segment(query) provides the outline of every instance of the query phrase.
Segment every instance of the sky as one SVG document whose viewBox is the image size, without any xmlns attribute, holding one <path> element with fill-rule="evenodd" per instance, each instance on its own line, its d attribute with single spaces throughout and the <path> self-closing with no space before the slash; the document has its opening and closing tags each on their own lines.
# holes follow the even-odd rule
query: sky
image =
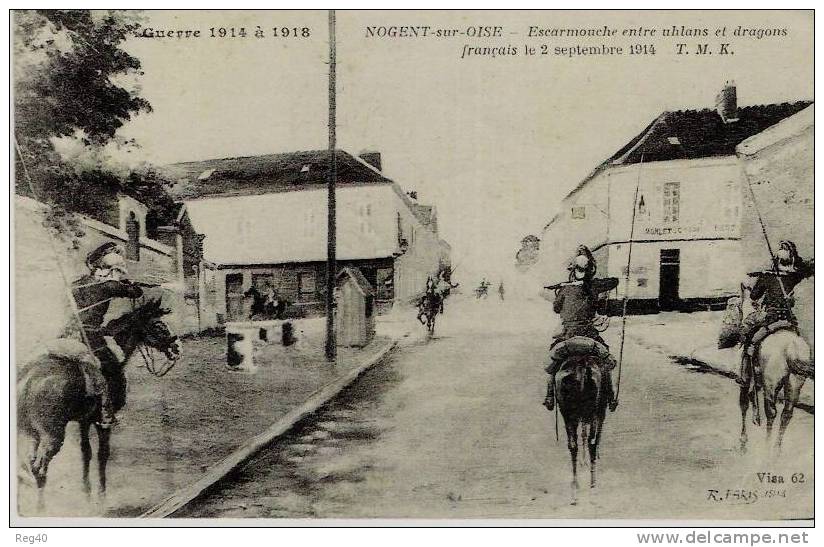
<svg viewBox="0 0 824 547">
<path fill-rule="evenodd" d="M 562 197 L 604 159 L 608 158 L 664 110 L 713 107 L 716 94 L 728 79 L 736 82 L 740 106 L 813 98 L 812 14 L 797 12 L 536 12 L 341 12 L 337 13 L 338 96 L 338 147 L 355 154 L 368 150 L 381 151 L 384 173 L 407 190 L 417 190 L 420 202 L 437 206 L 441 236 L 453 246 L 453 260 L 467 277 L 502 277 L 509 271 L 522 236 L 539 232 L 555 213 Z M 149 11 L 144 14 L 144 28 L 202 30 L 201 39 L 130 39 L 125 48 L 141 59 L 144 73 L 139 79 L 140 94 L 152 104 L 154 112 L 136 117 L 121 132 L 141 143 L 140 159 L 160 163 L 327 148 L 328 28 L 326 12 Z M 716 42 L 712 39 L 532 39 L 525 37 L 530 25 L 541 27 L 708 27 L 788 29 L 786 37 L 729 38 L 734 56 L 676 56 L 674 42 Z M 568 58 L 552 55 L 460 58 L 463 45 L 533 45 L 603 44 L 656 44 L 656 54 Z M 498 39 L 382 39 L 366 37 L 367 25 L 428 25 L 438 29 L 500 24 L 505 34 Z M 209 38 L 210 28 L 245 28 L 249 34 L 259 26 L 270 36 L 273 28 L 309 27 L 310 38 Z"/>
</svg>

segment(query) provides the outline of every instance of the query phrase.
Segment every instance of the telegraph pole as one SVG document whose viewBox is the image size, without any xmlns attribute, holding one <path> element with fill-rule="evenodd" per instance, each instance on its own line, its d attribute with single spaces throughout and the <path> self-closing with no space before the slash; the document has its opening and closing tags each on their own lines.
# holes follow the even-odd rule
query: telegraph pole
<svg viewBox="0 0 824 547">
<path fill-rule="evenodd" d="M 334 294 L 335 290 L 337 269 L 336 262 L 336 185 L 337 171 L 336 150 L 336 33 L 335 10 L 329 10 L 328 14 L 329 34 L 329 77 L 328 81 L 329 95 L 328 132 L 329 138 L 328 145 L 330 162 L 328 180 L 328 222 L 326 298 L 326 338 L 325 353 L 328 361 L 334 361 L 336 357 L 336 348 L 334 314 L 335 308 Z"/>
</svg>

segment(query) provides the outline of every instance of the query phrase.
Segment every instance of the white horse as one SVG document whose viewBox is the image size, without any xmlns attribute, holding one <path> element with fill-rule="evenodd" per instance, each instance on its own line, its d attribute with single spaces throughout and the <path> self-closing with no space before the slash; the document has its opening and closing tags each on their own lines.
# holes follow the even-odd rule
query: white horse
<svg viewBox="0 0 824 547">
<path fill-rule="evenodd" d="M 751 402 L 755 403 L 761 391 L 763 395 L 763 405 L 766 422 L 767 440 L 770 440 L 774 421 L 777 414 L 776 402 L 780 391 L 783 389 L 784 401 L 779 427 L 776 449 L 780 452 L 783 437 L 799 398 L 800 392 L 808 376 L 813 377 L 813 360 L 810 346 L 796 331 L 786 329 L 777 331 L 764 338 L 753 358 L 754 369 L 760 370 L 764 382 L 751 399 L 749 386 L 742 386 L 739 397 L 742 419 L 740 442 L 741 450 L 745 452 L 747 443 L 746 414 Z M 744 302 L 744 306 L 753 304 L 747 298 Z M 753 405 L 754 412 L 758 412 L 757 406 Z"/>
</svg>

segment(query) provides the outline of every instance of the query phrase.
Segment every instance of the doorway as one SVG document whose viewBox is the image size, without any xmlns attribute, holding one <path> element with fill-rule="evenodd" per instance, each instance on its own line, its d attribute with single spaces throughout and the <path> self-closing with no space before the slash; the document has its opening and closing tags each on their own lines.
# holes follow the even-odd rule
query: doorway
<svg viewBox="0 0 824 547">
<path fill-rule="evenodd" d="M 670 311 L 678 309 L 680 301 L 679 294 L 680 260 L 680 249 L 661 249 L 660 255 L 659 296 L 659 309 L 662 311 Z"/>
<path fill-rule="evenodd" d="M 242 289 L 243 283 L 243 273 L 226 274 L 225 282 L 226 292 L 226 305 L 227 319 L 230 321 L 237 321 L 243 319 L 244 303 L 244 298 Z"/>
</svg>

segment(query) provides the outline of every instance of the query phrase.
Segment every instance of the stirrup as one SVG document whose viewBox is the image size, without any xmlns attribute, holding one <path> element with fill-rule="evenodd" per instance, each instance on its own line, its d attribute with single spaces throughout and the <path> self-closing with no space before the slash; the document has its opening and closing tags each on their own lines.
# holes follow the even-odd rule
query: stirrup
<svg viewBox="0 0 824 547">
<path fill-rule="evenodd" d="M 111 420 L 104 421 L 102 419 L 95 422 L 97 426 L 103 429 L 111 429 L 119 424 L 119 420 L 115 417 L 112 417 Z"/>
</svg>

